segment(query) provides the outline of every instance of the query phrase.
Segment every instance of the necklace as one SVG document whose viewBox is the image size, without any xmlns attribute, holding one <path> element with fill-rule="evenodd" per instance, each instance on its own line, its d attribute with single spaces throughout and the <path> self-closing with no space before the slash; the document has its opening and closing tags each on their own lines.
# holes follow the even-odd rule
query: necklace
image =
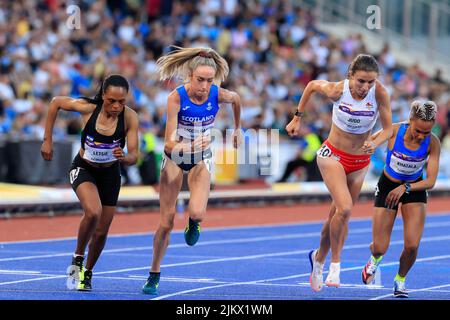
<svg viewBox="0 0 450 320">
<path fill-rule="evenodd" d="M 113 122 L 111 126 L 107 128 L 102 128 L 98 126 L 98 120 L 96 124 L 96 129 L 105 132 L 110 130 L 116 125 L 118 118 L 116 118 Z"/>
</svg>

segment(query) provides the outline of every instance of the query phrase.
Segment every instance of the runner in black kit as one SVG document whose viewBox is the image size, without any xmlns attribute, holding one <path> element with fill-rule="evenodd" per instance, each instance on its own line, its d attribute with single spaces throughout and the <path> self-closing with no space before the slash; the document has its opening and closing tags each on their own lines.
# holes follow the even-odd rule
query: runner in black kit
<svg viewBox="0 0 450 320">
<path fill-rule="evenodd" d="M 104 247 L 110 225 L 116 211 L 116 206 L 121 185 L 119 162 L 129 166 L 136 163 L 138 155 L 138 117 L 135 111 L 126 105 L 126 99 L 129 89 L 128 81 L 120 75 L 110 75 L 103 82 L 98 93 L 93 99 L 84 97 L 76 99 L 62 96 L 54 97 L 50 103 L 46 121 L 44 139 L 41 149 L 41 153 L 44 159 L 48 161 L 52 160 L 53 155 L 52 140 L 52 132 L 59 109 L 80 112 L 84 126 L 81 138 L 81 149 L 74 159 L 70 171 L 70 182 L 74 191 L 79 199 L 84 212 L 78 231 L 77 247 L 73 256 L 69 274 L 70 280 L 78 282 L 78 290 L 87 291 L 91 290 L 92 270 Z M 89 254 L 84 268 L 83 266 L 84 254 L 89 241 Z M 127 144 L 127 154 L 122 150 Z"/>
</svg>

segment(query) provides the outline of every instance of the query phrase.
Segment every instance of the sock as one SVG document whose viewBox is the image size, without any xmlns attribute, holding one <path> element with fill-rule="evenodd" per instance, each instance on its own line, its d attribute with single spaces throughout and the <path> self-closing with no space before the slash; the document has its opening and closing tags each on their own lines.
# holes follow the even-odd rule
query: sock
<svg viewBox="0 0 450 320">
<path fill-rule="evenodd" d="M 382 260 L 383 256 L 381 256 L 377 258 L 375 258 L 372 254 L 371 259 L 377 264 Z"/>
<path fill-rule="evenodd" d="M 330 270 L 340 271 L 340 262 L 335 263 L 331 262 L 330 265 Z"/>
<path fill-rule="evenodd" d="M 195 228 L 196 227 L 199 225 L 199 224 L 200 223 L 195 221 L 190 218 L 189 219 L 189 227 Z"/>
<path fill-rule="evenodd" d="M 156 278 L 157 280 L 157 282 L 159 282 L 160 276 L 160 272 L 150 272 L 150 276 L 153 278 Z"/>
<path fill-rule="evenodd" d="M 400 276 L 397 272 L 397 274 L 394 280 L 396 281 L 405 282 L 406 278 L 407 277 L 404 277 Z"/>
</svg>

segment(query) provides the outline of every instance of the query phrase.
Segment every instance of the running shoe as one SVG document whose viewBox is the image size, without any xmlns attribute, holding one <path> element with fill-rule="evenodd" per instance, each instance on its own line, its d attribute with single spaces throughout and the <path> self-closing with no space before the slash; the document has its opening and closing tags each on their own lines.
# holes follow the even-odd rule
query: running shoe
<svg viewBox="0 0 450 320">
<path fill-rule="evenodd" d="M 364 284 L 368 284 L 372 283 L 379 265 L 381 258 L 377 263 L 374 259 L 372 255 L 369 260 L 365 266 L 362 271 L 362 281 Z"/>
<path fill-rule="evenodd" d="M 199 238 L 200 234 L 201 228 L 199 223 L 194 221 L 190 218 L 189 219 L 189 223 L 184 232 L 185 242 L 190 246 L 192 246 L 196 244 Z"/>
<path fill-rule="evenodd" d="M 156 295 L 157 293 L 157 289 L 159 285 L 160 275 L 160 273 L 152 272 L 150 272 L 150 274 L 147 280 L 142 289 L 143 293 L 145 294 Z"/>
<path fill-rule="evenodd" d="M 313 291 L 317 292 L 321 290 L 323 286 L 323 270 L 324 264 L 318 263 L 315 259 L 317 252 L 317 250 L 313 250 L 309 252 L 309 259 L 311 267 L 310 284 L 311 287 Z"/>
<path fill-rule="evenodd" d="M 92 271 L 90 270 L 84 270 L 84 271 L 80 277 L 80 281 L 78 287 L 78 291 L 91 291 L 92 289 L 91 283 L 92 277 Z"/>
<path fill-rule="evenodd" d="M 77 257 L 72 257 L 72 261 L 70 266 L 68 267 L 67 272 L 68 277 L 67 281 L 67 285 L 69 289 L 76 289 L 78 285 L 84 269 L 83 264 L 84 260 L 84 256 L 75 256 Z"/>
<path fill-rule="evenodd" d="M 340 285 L 340 263 L 331 263 L 327 278 L 326 277 L 325 283 L 327 286 L 332 287 L 339 287 Z"/>
<path fill-rule="evenodd" d="M 404 281 L 394 280 L 394 297 L 399 298 L 408 298 L 408 293 L 405 286 L 405 282 Z"/>
</svg>

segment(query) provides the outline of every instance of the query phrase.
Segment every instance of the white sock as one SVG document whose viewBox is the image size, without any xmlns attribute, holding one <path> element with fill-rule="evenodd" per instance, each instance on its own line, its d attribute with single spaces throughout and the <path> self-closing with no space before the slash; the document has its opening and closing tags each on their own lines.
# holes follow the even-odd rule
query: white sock
<svg viewBox="0 0 450 320">
<path fill-rule="evenodd" d="M 340 272 L 340 262 L 335 263 L 331 262 L 330 265 L 330 271 Z"/>
<path fill-rule="evenodd" d="M 73 256 L 74 258 L 79 257 L 84 257 L 84 255 L 75 254 L 74 252 Z"/>
</svg>

